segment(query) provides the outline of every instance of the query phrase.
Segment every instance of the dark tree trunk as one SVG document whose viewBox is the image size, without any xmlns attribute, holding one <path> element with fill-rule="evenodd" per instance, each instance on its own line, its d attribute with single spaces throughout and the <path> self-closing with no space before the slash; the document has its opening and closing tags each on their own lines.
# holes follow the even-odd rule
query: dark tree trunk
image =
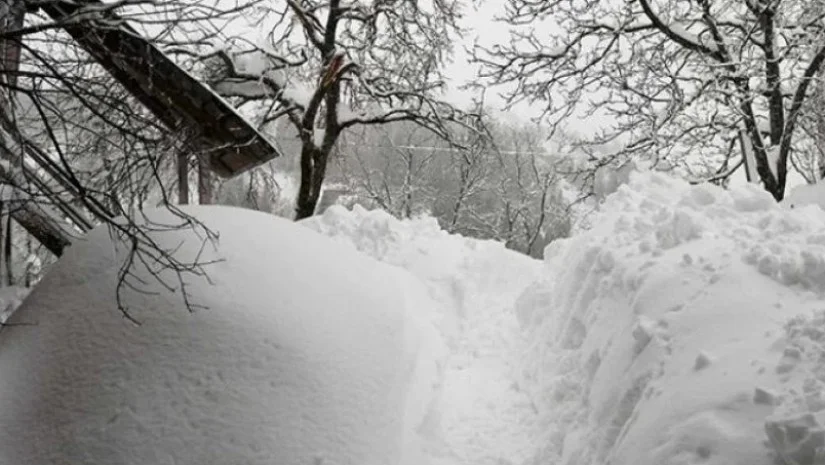
<svg viewBox="0 0 825 465">
<path fill-rule="evenodd" d="M 326 165 L 328 154 L 321 149 L 313 145 L 308 146 L 305 143 L 301 153 L 301 178 L 298 195 L 295 220 L 299 220 L 313 216 L 316 209 L 325 176 Z"/>
</svg>

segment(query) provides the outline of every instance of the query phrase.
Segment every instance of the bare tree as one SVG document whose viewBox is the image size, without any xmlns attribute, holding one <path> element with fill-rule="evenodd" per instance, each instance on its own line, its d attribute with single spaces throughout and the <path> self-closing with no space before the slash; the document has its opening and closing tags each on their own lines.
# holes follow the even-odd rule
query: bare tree
<svg viewBox="0 0 825 465">
<path fill-rule="evenodd" d="M 396 123 L 377 127 L 365 126 L 349 132 L 341 137 L 331 170 L 330 180 L 342 182 L 356 197 L 358 202 L 378 207 L 399 218 L 410 218 L 414 215 L 431 211 L 433 198 L 437 195 L 437 178 L 434 174 L 432 166 L 436 164 L 435 157 L 446 155 L 445 148 L 438 146 L 437 138 L 430 133 L 410 123 Z"/>
<path fill-rule="evenodd" d="M 546 152 L 547 134 L 539 125 L 499 125 L 492 130 L 492 136 L 496 142 L 494 151 L 499 169 L 495 191 L 501 203 L 498 218 L 498 238 L 506 243 L 510 249 L 518 250 L 535 257 L 543 256 L 544 246 L 556 239 L 570 234 L 570 213 L 559 187 L 563 179 L 557 168 L 559 158 Z"/>
<path fill-rule="evenodd" d="M 489 132 L 457 132 L 453 137 L 462 142 L 461 147 L 448 144 L 423 131 L 416 131 L 407 124 L 392 124 L 379 130 L 367 128 L 342 139 L 331 175 L 332 180 L 342 179 L 349 188 L 354 202 L 380 208 L 398 217 L 404 218 L 423 213 L 434 216 L 445 230 L 467 236 L 502 241 L 510 248 L 536 257 L 541 257 L 545 245 L 557 238 L 566 236 L 570 230 L 569 214 L 559 188 L 561 178 L 556 169 L 556 158 L 545 152 L 547 134 L 535 125 L 516 125 L 488 120 L 485 125 Z"/>
<path fill-rule="evenodd" d="M 545 116 L 555 123 L 569 117 L 590 122 L 609 121 L 587 141 L 592 145 L 613 146 L 611 157 L 648 156 L 659 166 L 679 170 L 695 179 L 724 179 L 744 165 L 750 179 L 760 182 L 778 201 L 783 198 L 792 154 L 808 156 L 799 140 L 807 137 L 799 128 L 800 115 L 825 56 L 823 12 L 808 0 L 702 0 L 694 1 L 660 0 L 602 1 L 554 0 L 550 1 L 508 0 L 502 20 L 515 28 L 509 44 L 476 47 L 475 60 L 482 64 L 484 78 L 510 86 L 508 102 L 528 101 L 545 103 Z M 535 27 L 542 20 L 547 28 Z"/>
<path fill-rule="evenodd" d="M 197 134 L 189 134 L 161 113 L 165 110 L 128 91 L 130 75 L 114 73 L 106 61 L 129 58 L 91 53 L 83 46 L 84 34 L 98 34 L 97 39 L 127 26 L 129 34 L 143 33 L 153 45 L 169 47 L 195 47 L 222 34 L 221 27 L 259 1 L 165 2 L 126 1 L 114 2 L 4 2 L 0 6 L 29 7 L 25 21 L 1 25 L 0 40 L 3 50 L 14 49 L 14 67 L 5 62 L 0 74 L 0 176 L 15 201 L 6 208 L 15 220 L 57 255 L 78 235 L 101 223 L 109 226 L 115 242 L 125 247 L 128 253 L 118 281 L 119 288 L 144 288 L 147 284 L 138 268 L 150 268 L 160 285 L 180 290 L 190 309 L 197 306 L 186 292 L 184 275 L 207 276 L 200 258 L 181 258 L 160 239 L 164 231 L 181 228 L 195 228 L 205 242 L 214 239 L 214 233 L 173 204 L 168 186 L 174 186 L 176 155 L 184 150 L 191 154 Z M 143 214 L 143 207 L 166 205 L 178 220 L 177 225 L 157 224 Z M 54 8 L 69 8 L 71 13 L 55 20 Z M 169 270 L 178 281 L 168 283 Z M 119 305 L 128 318 L 129 314 L 123 301 Z M 30 281 L 31 273 L 25 272 L 25 281 Z"/>
<path fill-rule="evenodd" d="M 288 120 L 300 141 L 300 163 L 301 179 L 296 208 L 296 219 L 311 216 L 315 210 L 331 154 L 342 133 L 354 127 L 410 121 L 448 139 L 454 126 L 473 126 L 472 118 L 438 97 L 446 87 L 440 66 L 448 59 L 452 42 L 459 33 L 459 2 L 455 0 L 422 3 L 413 0 L 364 2 L 305 0 L 285 0 L 261 14 L 268 19 L 260 25 L 270 29 L 266 46 L 254 47 L 238 39 L 232 52 L 221 49 L 210 56 L 222 58 L 224 75 L 215 80 L 215 88 L 223 95 L 235 98 L 242 104 L 265 101 L 262 125 L 282 119 Z"/>
</svg>

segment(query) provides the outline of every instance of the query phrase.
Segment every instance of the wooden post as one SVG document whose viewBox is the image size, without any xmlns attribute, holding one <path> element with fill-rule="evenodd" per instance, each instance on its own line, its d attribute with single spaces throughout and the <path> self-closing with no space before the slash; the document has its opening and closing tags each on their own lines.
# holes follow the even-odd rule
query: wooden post
<svg viewBox="0 0 825 465">
<path fill-rule="evenodd" d="M 177 169 L 178 191 L 178 203 L 181 205 L 185 205 L 189 203 L 189 155 L 185 150 L 181 150 L 177 156 Z"/>
<path fill-rule="evenodd" d="M 16 86 L 20 54 L 20 38 L 0 40 L 0 124 L 0 159 L 12 162 L 18 161 L 22 154 L 17 152 L 16 148 L 23 149 L 16 142 L 13 135 L 12 120 L 8 116 L 11 112 L 12 102 L 3 89 L 2 84 Z M 28 199 L 21 199 L 21 204 L 13 206 L 9 209 L 13 218 L 25 229 L 55 255 L 61 255 L 66 246 L 70 244 L 68 231 L 58 224 L 53 218 L 34 202 Z M 0 0 L 0 34 L 22 28 L 25 12 L 25 2 L 21 0 Z M 23 187 L 20 183 L 23 177 L 17 176 L 3 165 L 0 165 L 0 183 L 18 189 Z M 10 162 L 9 166 L 21 166 Z"/>
<path fill-rule="evenodd" d="M 0 77 L 7 83 L 11 85 L 15 85 L 17 80 L 17 71 L 19 67 L 19 62 L 21 50 L 19 38 L 0 40 Z M 22 28 L 24 23 L 25 9 L 25 0 L 0 0 L 0 32 L 7 32 L 16 30 Z"/>
<path fill-rule="evenodd" d="M 213 181 L 208 160 L 200 156 L 197 158 L 198 166 L 198 184 L 199 204 L 204 205 L 213 204 Z"/>
<path fill-rule="evenodd" d="M 14 284 L 13 263 L 13 224 L 10 216 L 5 216 L 5 223 L 4 248 L 3 256 L 5 263 L 6 271 L 5 276 L 7 285 L 10 286 Z"/>
</svg>

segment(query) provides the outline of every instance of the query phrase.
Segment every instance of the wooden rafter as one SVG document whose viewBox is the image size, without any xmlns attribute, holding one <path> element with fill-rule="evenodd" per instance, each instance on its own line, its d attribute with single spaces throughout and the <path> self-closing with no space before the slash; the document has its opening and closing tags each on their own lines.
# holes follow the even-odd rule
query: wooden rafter
<svg viewBox="0 0 825 465">
<path fill-rule="evenodd" d="M 209 162 L 209 166 L 220 176 L 230 177 L 260 165 L 279 155 L 278 150 L 223 99 L 167 57 L 163 52 L 106 8 L 99 8 L 100 17 L 85 15 L 83 21 L 74 21 L 86 6 L 106 6 L 100 0 L 82 0 L 45 2 L 34 5 L 24 0 L 0 0 L 0 31 L 7 32 L 22 28 L 25 13 L 41 8 L 80 45 L 167 127 L 186 134 L 192 149 Z M 60 256 L 78 230 L 88 230 L 84 215 L 73 210 L 68 204 L 57 202 L 64 207 L 53 212 L 33 201 L 26 201 L 11 210 L 12 217 L 34 237 L 56 255 Z M 24 172 L 26 145 L 8 117 L 12 103 L 0 94 L 0 183 L 22 191 L 24 185 L 40 179 L 33 172 Z M 20 38 L 0 40 L 0 79 L 13 86 L 19 64 Z M 34 183 L 44 196 L 55 195 L 49 189 L 46 181 Z"/>
<path fill-rule="evenodd" d="M 260 165 L 279 155 L 278 150 L 230 105 L 204 84 L 176 64 L 158 48 L 110 11 L 96 19 L 84 13 L 84 21 L 72 20 L 84 7 L 106 5 L 98 0 L 44 2 L 42 9 L 65 30 L 120 83 L 168 127 L 194 135 L 194 150 L 209 160 L 211 168 L 220 176 L 230 177 Z"/>
</svg>

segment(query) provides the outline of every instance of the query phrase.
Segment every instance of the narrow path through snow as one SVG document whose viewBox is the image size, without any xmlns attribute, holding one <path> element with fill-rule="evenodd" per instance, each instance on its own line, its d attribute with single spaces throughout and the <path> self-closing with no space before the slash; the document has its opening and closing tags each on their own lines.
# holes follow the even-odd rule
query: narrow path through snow
<svg viewBox="0 0 825 465">
<path fill-rule="evenodd" d="M 480 241 L 447 234 L 431 219 L 399 222 L 382 211 L 367 211 L 356 207 L 352 213 L 334 206 L 321 217 L 306 223 L 310 227 L 353 246 L 379 260 L 408 270 L 426 285 L 436 309 L 420 309 L 430 312 L 448 347 L 439 364 L 439 379 L 427 414 L 418 429 L 427 455 L 433 465 L 492 465 L 521 464 L 534 455 L 529 418 L 537 414 L 535 407 L 516 381 L 516 362 L 524 351 L 524 338 L 514 310 L 516 300 L 526 287 L 537 279 L 541 271 L 541 262 L 505 249 L 501 243 Z"/>
</svg>

